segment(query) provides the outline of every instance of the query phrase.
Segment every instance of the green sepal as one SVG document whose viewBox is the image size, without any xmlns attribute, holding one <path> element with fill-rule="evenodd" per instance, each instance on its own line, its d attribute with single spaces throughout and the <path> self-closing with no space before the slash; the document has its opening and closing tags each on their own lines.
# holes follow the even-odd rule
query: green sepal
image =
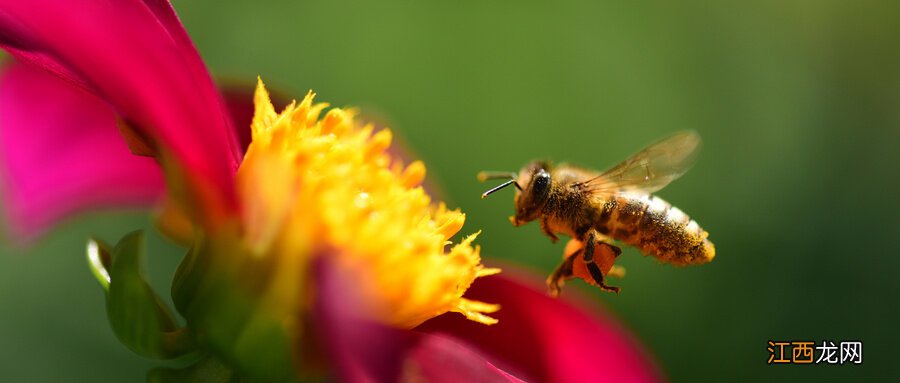
<svg viewBox="0 0 900 383">
<path fill-rule="evenodd" d="M 188 252 L 180 264 L 173 280 L 172 297 L 178 312 L 187 319 L 189 326 L 201 335 L 205 347 L 220 356 L 246 380 L 279 382 L 291 380 L 295 373 L 293 366 L 291 318 L 286 318 L 284 313 L 273 313 L 267 295 L 272 293 L 271 285 L 278 263 L 273 262 L 279 258 L 251 256 L 235 236 L 221 235 L 211 239 L 199 232 L 195 245 Z M 296 300 L 289 300 L 284 310 L 293 310 Z"/>
<path fill-rule="evenodd" d="M 155 368 L 150 370 L 147 375 L 147 383 L 179 383 L 183 382 L 200 383 L 237 383 L 242 381 L 235 371 L 219 360 L 211 356 L 206 356 L 195 363 L 187 367 L 179 369 L 165 368 Z"/>
<path fill-rule="evenodd" d="M 100 241 L 93 239 L 88 243 L 88 261 L 95 276 L 106 289 L 107 316 L 114 333 L 120 341 L 137 354 L 150 358 L 165 359 L 172 359 L 194 352 L 196 348 L 194 337 L 187 328 L 178 328 L 171 312 L 150 287 L 143 274 L 144 248 L 142 231 L 135 231 L 124 236 L 111 252 Z"/>
</svg>

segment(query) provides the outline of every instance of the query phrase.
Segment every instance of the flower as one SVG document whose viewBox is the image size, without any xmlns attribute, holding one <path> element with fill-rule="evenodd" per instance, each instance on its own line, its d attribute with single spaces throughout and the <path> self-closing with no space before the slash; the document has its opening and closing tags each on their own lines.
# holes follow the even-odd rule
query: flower
<svg viewBox="0 0 900 383">
<path fill-rule="evenodd" d="M 2 176 L 4 206 L 10 223 L 9 227 L 18 238 L 34 238 L 51 224 L 71 214 L 92 209 L 113 206 L 148 206 L 158 199 L 164 190 L 163 178 L 158 166 L 151 158 L 132 155 L 116 128 L 116 117 L 112 109 L 101 99 L 67 83 L 37 67 L 18 63 L 8 64 L 0 77 L 0 157 L 4 166 Z"/>
<path fill-rule="evenodd" d="M 162 194 L 162 175 L 148 159 L 134 159 L 114 137 L 119 136 L 116 120 L 124 122 L 151 148 L 159 148 L 168 159 L 192 176 L 180 182 L 194 184 L 187 192 L 218 191 L 210 194 L 178 197 L 191 200 L 191 206 L 208 211 L 202 216 L 215 217 L 235 208 L 233 177 L 242 156 L 227 110 L 196 50 L 168 2 L 140 0 L 71 2 L 52 0 L 19 1 L 1 0 L 0 5 L 0 45 L 27 69 L 7 71 L 4 75 L 3 130 L 0 152 L 7 166 L 5 196 L 13 229 L 20 235 L 36 236 L 51 223 L 72 213 L 92 208 L 150 203 Z M 62 173 L 66 186 L 55 187 Z M 67 155 L 57 162 L 49 153 Z M 139 172 L 126 172 L 127 167 L 140 167 Z M 111 147 L 112 154 L 97 149 Z"/>
<path fill-rule="evenodd" d="M 353 112 L 335 108 L 319 119 L 327 104 L 313 104 L 314 94 L 310 93 L 298 104 L 292 103 L 280 114 L 276 114 L 261 79 L 255 94 L 256 110 L 252 125 L 252 140 L 238 173 L 238 186 L 246 237 L 253 252 L 261 256 L 318 254 L 323 247 L 341 249 L 335 262 L 362 285 L 363 301 L 374 303 L 372 309 L 383 323 L 402 328 L 410 328 L 447 311 L 460 312 L 476 322 L 492 324 L 497 321 L 483 314 L 497 311 L 497 306 L 461 298 L 476 277 L 494 274 L 500 270 L 482 267 L 477 249 L 470 246 L 476 235 L 468 236 L 445 253 L 445 245 L 463 226 L 465 216 L 457 210 L 448 210 L 442 203 L 434 206 L 429 197 L 419 185 L 425 177 L 425 166 L 418 160 L 406 166 L 386 152 L 391 140 L 391 130 L 384 129 L 373 134 L 374 126 L 356 123 Z"/>
<path fill-rule="evenodd" d="M 141 276 L 141 234 L 127 234 L 114 248 L 92 239 L 87 250 L 91 266 L 106 293 L 108 318 L 118 339 L 140 355 L 164 359 L 193 356 L 198 362 L 182 370 L 156 369 L 149 376 L 159 380 L 192 379 L 207 373 L 259 381 L 285 381 L 330 370 L 344 380 L 432 379 L 436 377 L 506 381 L 521 379 L 555 381 L 609 377 L 641 381 L 658 380 L 656 369 L 634 341 L 608 318 L 598 317 L 539 292 L 532 282 L 524 283 L 503 275 L 481 278 L 497 271 L 483 266 L 471 234 L 449 248 L 444 244 L 463 228 L 464 215 L 432 201 L 420 186 L 426 169 L 419 161 L 404 165 L 387 152 L 391 132 L 361 125 L 350 110 L 332 109 L 323 116 L 325 104 L 314 104 L 312 94 L 276 114 L 260 82 L 250 144 L 245 154 L 237 142 L 232 120 L 196 51 L 168 2 L 144 0 L 66 2 L 46 0 L 24 2 L 0 0 L 0 44 L 17 59 L 5 69 L 0 86 L 0 130 L 4 193 L 13 229 L 33 237 L 57 220 L 75 212 L 126 203 L 159 206 L 159 228 L 186 245 L 187 252 L 175 275 L 172 290 L 176 311 L 187 320 L 182 327 Z M 38 135 L 24 134 L 24 127 L 42 132 Z"/>
</svg>

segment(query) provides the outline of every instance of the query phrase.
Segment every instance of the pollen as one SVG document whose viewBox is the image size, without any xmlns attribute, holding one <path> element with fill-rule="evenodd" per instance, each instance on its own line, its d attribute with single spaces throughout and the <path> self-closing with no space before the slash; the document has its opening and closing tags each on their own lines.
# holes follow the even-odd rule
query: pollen
<svg viewBox="0 0 900 383">
<path fill-rule="evenodd" d="M 478 246 L 472 245 L 478 233 L 469 235 L 455 243 L 450 241 L 463 227 L 465 215 L 431 199 L 421 185 L 427 171 L 420 160 L 405 164 L 390 153 L 392 132 L 359 122 L 353 109 L 328 108 L 327 104 L 315 102 L 312 91 L 299 103 L 293 102 L 280 113 L 275 111 L 263 83 L 259 80 L 255 96 L 255 115 L 252 122 L 252 140 L 238 173 L 238 188 L 242 208 L 243 238 L 256 257 L 300 257 L 305 264 L 317 257 L 331 257 L 344 276 L 350 276 L 375 320 L 400 328 L 410 328 L 445 312 L 457 312 L 476 322 L 492 324 L 498 321 L 487 315 L 499 309 L 497 305 L 466 299 L 463 295 L 476 278 L 493 274 L 500 270 L 482 266 Z"/>
</svg>

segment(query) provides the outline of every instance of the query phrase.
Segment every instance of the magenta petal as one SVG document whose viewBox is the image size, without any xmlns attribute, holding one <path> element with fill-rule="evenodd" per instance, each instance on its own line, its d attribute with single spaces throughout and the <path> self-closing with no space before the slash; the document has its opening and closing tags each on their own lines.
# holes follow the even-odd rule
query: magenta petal
<svg viewBox="0 0 900 383">
<path fill-rule="evenodd" d="M 66 215 L 86 209 L 100 207 L 146 205 L 152 203 L 163 191 L 163 182 L 159 167 L 151 158 L 132 155 L 117 129 L 115 116 L 109 105 L 94 96 L 42 70 L 30 66 L 18 64 L 8 67 L 0 80 L 0 169 L 2 177 L 2 191 L 12 230 L 15 234 L 32 237 L 50 224 Z"/>
<path fill-rule="evenodd" d="M 522 382 L 522 380 L 505 371 L 498 368 L 482 356 L 478 350 L 448 336 L 415 332 L 415 345 L 406 350 L 407 360 L 411 362 L 404 372 L 408 374 L 403 376 L 406 380 L 433 382 L 439 383 L 444 382 L 450 383 L 457 382 Z M 418 377 L 423 379 L 409 379 L 413 377 Z"/>
<path fill-rule="evenodd" d="M 235 203 L 233 177 L 242 155 L 223 102 L 201 60 L 168 2 L 157 0 L 93 0 L 71 1 L 45 0 L 0 0 L 0 44 L 20 60 L 51 72 L 109 102 L 115 111 L 149 136 L 154 138 L 185 166 L 192 180 L 203 183 L 202 188 L 220 194 L 207 197 L 231 209 Z"/>
<path fill-rule="evenodd" d="M 254 86 L 250 85 L 243 87 L 233 86 L 221 87 L 220 91 L 223 96 L 228 110 L 233 122 L 241 148 L 245 151 L 249 145 L 251 140 L 251 125 L 253 116 L 255 112 L 255 107 L 253 101 L 253 96 Z"/>
<path fill-rule="evenodd" d="M 317 293 L 314 314 L 316 336 L 324 348 L 341 381 L 354 382 L 385 382 L 408 381 L 447 382 L 521 382 L 518 378 L 498 368 L 484 358 L 479 352 L 448 336 L 390 328 L 364 319 L 359 309 L 363 306 L 353 296 L 354 284 L 346 282 L 351 280 L 339 277 L 339 273 L 324 258 L 316 264 Z"/>
<path fill-rule="evenodd" d="M 654 363 L 625 329 L 608 316 L 583 310 L 564 300 L 549 297 L 537 279 L 511 279 L 506 266 L 503 274 L 479 279 L 467 293 L 466 297 L 502 305 L 500 311 L 492 315 L 499 319 L 499 324 L 487 326 L 469 321 L 457 314 L 446 314 L 426 322 L 416 329 L 424 332 L 451 335 L 469 342 L 490 357 L 495 364 L 507 371 L 517 372 L 528 380 L 547 382 L 575 382 L 598 381 L 623 382 L 653 382 L 663 380 Z"/>
</svg>

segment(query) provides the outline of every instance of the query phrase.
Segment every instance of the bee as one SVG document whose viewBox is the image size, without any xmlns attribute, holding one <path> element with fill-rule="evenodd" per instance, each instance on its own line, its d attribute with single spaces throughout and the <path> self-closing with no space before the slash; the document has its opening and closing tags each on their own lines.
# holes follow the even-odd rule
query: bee
<svg viewBox="0 0 900 383">
<path fill-rule="evenodd" d="M 663 262 L 678 265 L 704 264 L 715 257 L 715 246 L 707 239 L 708 233 L 679 209 L 651 194 L 661 189 L 685 173 L 694 164 L 701 142 L 699 135 L 690 131 L 675 134 L 645 148 L 624 161 L 601 173 L 567 164 L 554 165 L 545 161 L 533 161 L 517 172 L 482 172 L 477 175 L 480 181 L 509 178 L 509 180 L 483 193 L 482 199 L 512 184 L 517 189 L 514 199 L 516 210 L 510 221 L 516 227 L 535 220 L 540 222 L 541 229 L 555 244 L 559 233 L 573 238 L 567 249 L 574 248 L 546 281 L 552 296 L 558 296 L 564 281 L 579 276 L 606 291 L 618 293 L 621 289 L 605 284 L 604 277 L 621 251 L 612 241 L 617 240 L 637 248 L 647 255 L 651 255 Z M 586 266 L 588 275 L 581 276 L 578 269 Z"/>
</svg>

